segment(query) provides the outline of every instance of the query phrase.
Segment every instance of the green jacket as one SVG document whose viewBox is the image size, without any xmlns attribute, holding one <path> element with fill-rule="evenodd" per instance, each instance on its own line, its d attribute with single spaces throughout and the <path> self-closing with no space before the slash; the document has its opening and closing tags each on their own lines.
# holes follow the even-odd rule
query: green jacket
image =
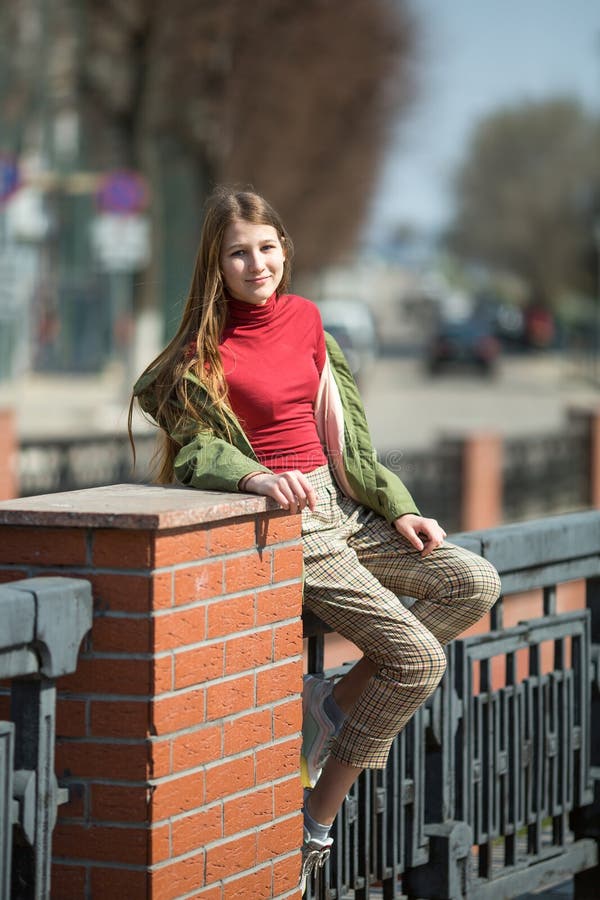
<svg viewBox="0 0 600 900">
<path fill-rule="evenodd" d="M 342 352 L 333 338 L 326 333 L 327 356 L 315 409 L 318 429 L 338 484 L 345 493 L 391 522 L 402 514 L 419 512 L 410 494 L 398 476 L 379 463 L 371 441 L 363 405 L 353 377 Z M 182 446 L 174 462 L 175 476 L 181 484 L 200 489 L 232 492 L 239 491 L 239 483 L 244 476 L 259 471 L 272 471 L 260 464 L 238 420 L 231 410 L 226 413 L 231 439 L 227 438 L 223 423 L 223 412 L 212 410 L 205 390 L 197 378 L 190 373 L 186 376 L 193 385 L 191 398 L 194 403 L 194 391 L 209 423 L 204 429 L 196 426 L 194 435 L 172 433 L 171 437 Z M 155 418 L 156 408 L 152 386 L 154 378 L 150 372 L 135 383 L 134 392 L 143 410 Z"/>
</svg>

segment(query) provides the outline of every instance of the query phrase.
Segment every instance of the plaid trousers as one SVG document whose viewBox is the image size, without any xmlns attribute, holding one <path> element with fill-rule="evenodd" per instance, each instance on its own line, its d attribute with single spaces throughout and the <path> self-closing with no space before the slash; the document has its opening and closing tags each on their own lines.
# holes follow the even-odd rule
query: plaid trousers
<svg viewBox="0 0 600 900">
<path fill-rule="evenodd" d="M 331 749 L 332 756 L 343 763 L 366 768 L 384 768 L 393 739 L 438 685 L 447 666 L 443 646 L 483 616 L 500 596 L 500 578 L 491 564 L 474 553 L 446 542 L 425 558 L 383 518 L 342 494 L 326 465 L 306 475 L 317 494 L 318 503 L 314 513 L 307 508 L 302 513 L 305 577 L 304 604 L 337 632 L 355 643 L 367 658 L 376 664 L 377 671 L 347 717 Z M 409 610 L 397 597 L 401 596 L 417 598 Z"/>
</svg>

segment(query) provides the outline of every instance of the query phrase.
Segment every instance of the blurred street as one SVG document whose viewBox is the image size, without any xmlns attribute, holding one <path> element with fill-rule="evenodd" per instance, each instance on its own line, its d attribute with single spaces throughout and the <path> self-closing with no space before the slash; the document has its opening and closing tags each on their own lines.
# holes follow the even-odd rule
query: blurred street
<svg viewBox="0 0 600 900">
<path fill-rule="evenodd" d="M 379 357 L 365 376 L 361 388 L 375 445 L 381 450 L 396 448 L 410 450 L 429 447 L 442 435 L 454 435 L 472 431 L 495 431 L 502 435 L 522 436 L 560 430 L 565 424 L 566 409 L 576 406 L 592 407 L 600 402 L 600 393 L 597 387 L 577 375 L 571 362 L 557 354 L 505 356 L 495 377 L 488 378 L 452 370 L 438 377 L 426 376 L 421 360 L 415 358 Z M 19 436 L 27 438 L 121 432 L 126 429 L 128 400 L 119 366 L 113 366 L 100 376 L 58 375 L 30 373 L 14 384 L 0 388 L 0 402 L 16 405 Z"/>
</svg>

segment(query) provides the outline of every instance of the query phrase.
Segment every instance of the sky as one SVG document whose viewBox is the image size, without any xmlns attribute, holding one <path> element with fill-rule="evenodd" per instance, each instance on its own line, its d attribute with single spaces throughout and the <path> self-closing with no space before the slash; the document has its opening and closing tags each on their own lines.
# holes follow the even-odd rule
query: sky
<svg viewBox="0 0 600 900">
<path fill-rule="evenodd" d="M 373 204 L 371 221 L 368 231 L 371 237 L 383 237 L 396 223 L 409 222 L 426 231 L 434 231 L 446 223 L 452 208 L 450 185 L 452 172 L 465 154 L 470 135 L 479 118 L 504 105 L 555 95 L 576 95 L 588 109 L 600 114 L 600 0 L 409 0 L 421 29 L 421 46 L 417 68 L 418 95 L 408 116 L 395 129 Z"/>
</svg>

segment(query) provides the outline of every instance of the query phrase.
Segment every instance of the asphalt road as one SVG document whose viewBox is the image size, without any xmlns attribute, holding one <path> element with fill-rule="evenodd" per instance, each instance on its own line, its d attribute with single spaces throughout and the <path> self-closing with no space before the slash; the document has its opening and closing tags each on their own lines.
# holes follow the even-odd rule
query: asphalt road
<svg viewBox="0 0 600 900">
<path fill-rule="evenodd" d="M 556 432 L 567 426 L 566 415 L 569 408 L 600 408 L 600 390 L 573 362 L 558 355 L 505 356 L 497 373 L 492 379 L 469 371 L 449 371 L 434 377 L 427 375 L 421 361 L 413 358 L 380 358 L 363 380 L 361 388 L 375 446 L 380 450 L 392 449 L 411 450 L 428 447 L 444 435 L 458 435 L 474 431 L 496 432 L 502 435 L 519 436 Z"/>
<path fill-rule="evenodd" d="M 387 357 L 379 358 L 363 381 L 361 388 L 375 445 L 378 449 L 412 450 L 429 447 L 445 434 L 455 435 L 476 430 L 493 431 L 506 435 L 540 434 L 566 427 L 565 415 L 569 407 L 600 407 L 600 389 L 576 372 L 574 364 L 558 356 L 523 357 L 505 357 L 496 377 L 491 379 L 470 373 L 450 372 L 438 377 L 427 377 L 421 362 L 416 358 Z M 127 400 L 122 372 L 115 367 L 99 376 L 65 376 L 30 374 L 16 383 L 0 385 L 0 404 L 9 403 L 15 407 L 19 434 L 24 437 L 89 434 L 122 431 L 126 428 Z"/>
</svg>

